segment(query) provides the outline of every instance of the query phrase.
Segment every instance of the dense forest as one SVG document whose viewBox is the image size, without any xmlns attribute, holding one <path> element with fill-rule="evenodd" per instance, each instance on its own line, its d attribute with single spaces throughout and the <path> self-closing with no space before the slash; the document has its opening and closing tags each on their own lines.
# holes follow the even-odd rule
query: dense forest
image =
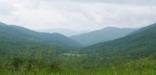
<svg viewBox="0 0 156 75">
<path fill-rule="evenodd" d="M 156 63 L 155 56 L 156 58 L 156 53 L 155 48 L 156 50 L 156 24 L 153 24 L 143 28 L 139 29 L 128 34 L 125 34 L 125 36 L 112 40 L 106 41 L 102 41 L 96 44 L 88 46 L 85 46 L 77 41 L 71 38 L 58 33 L 45 33 L 37 32 L 21 27 L 20 27 L 13 25 L 9 25 L 2 23 L 0 23 L 0 75 L 155 75 L 156 73 Z"/>
</svg>

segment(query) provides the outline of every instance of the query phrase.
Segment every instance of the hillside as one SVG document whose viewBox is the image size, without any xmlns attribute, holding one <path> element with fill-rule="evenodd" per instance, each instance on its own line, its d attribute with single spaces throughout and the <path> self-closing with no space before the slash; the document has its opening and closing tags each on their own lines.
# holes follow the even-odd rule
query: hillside
<svg viewBox="0 0 156 75">
<path fill-rule="evenodd" d="M 124 37 L 116 40 L 106 42 L 97 44 L 95 45 L 93 45 L 87 48 L 88 50 L 88 52 L 92 52 L 92 54 L 95 54 L 96 52 L 97 55 L 102 57 L 104 58 L 108 57 L 107 58 L 115 57 L 117 58 L 118 56 L 122 57 L 122 56 L 126 57 L 125 56 L 129 58 L 141 58 L 143 57 L 154 56 L 156 52 L 155 48 L 156 50 L 156 23 L 151 25 L 150 25 L 130 34 L 130 35 Z"/>
<path fill-rule="evenodd" d="M 98 43 L 112 40 L 123 37 L 136 30 L 137 29 L 126 28 L 122 28 L 110 27 L 106 27 L 106 28 L 99 30 L 94 31 L 87 33 L 82 34 L 73 36 L 70 38 L 74 38 L 72 39 L 76 40 L 86 46 L 92 45 Z"/>
<path fill-rule="evenodd" d="M 3 23 L 0 23 L 0 34 L 1 32 L 0 38 L 3 38 L 0 40 L 5 39 L 10 39 L 10 41 L 15 41 L 19 40 L 24 41 L 39 42 L 46 43 L 47 45 L 47 43 L 49 44 L 56 45 L 60 46 L 65 47 L 77 48 L 81 46 L 79 43 L 63 35 L 56 33 L 51 34 L 49 33 L 41 33 L 37 32 L 21 27 L 13 25 L 7 25 Z"/>
</svg>

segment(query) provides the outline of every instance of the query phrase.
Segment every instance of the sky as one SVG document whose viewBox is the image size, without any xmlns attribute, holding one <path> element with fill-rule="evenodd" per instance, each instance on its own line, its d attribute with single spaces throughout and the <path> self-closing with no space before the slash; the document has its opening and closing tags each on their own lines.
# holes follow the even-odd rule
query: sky
<svg viewBox="0 0 156 75">
<path fill-rule="evenodd" d="M 60 32 L 66 34 L 72 35 L 95 30 L 111 26 L 125 28 L 123 27 L 133 28 L 146 26 L 148 25 L 156 22 L 156 0 L 0 0 L 0 21 L 8 24 L 12 24 L 28 28 L 34 30 L 38 31 L 53 32 L 53 31 Z"/>
</svg>

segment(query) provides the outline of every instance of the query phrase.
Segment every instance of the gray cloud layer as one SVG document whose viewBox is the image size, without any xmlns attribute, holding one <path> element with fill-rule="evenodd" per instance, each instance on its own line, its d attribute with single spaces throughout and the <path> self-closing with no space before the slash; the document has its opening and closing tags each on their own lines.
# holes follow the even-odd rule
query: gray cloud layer
<svg viewBox="0 0 156 75">
<path fill-rule="evenodd" d="M 55 2 L 88 2 L 86 3 L 91 2 L 95 2 L 93 3 L 98 2 L 108 3 L 112 3 L 125 4 L 134 4 L 147 5 L 155 5 L 156 4 L 156 0 L 39 0 L 42 1 L 46 1 L 50 2 L 48 1 Z"/>
<path fill-rule="evenodd" d="M 29 28 L 36 30 L 55 29 L 66 29 L 78 31 L 87 31 L 102 28 L 107 26 L 128 27 L 138 27 L 147 25 L 156 22 L 156 4 L 155 6 L 156 2 L 155 0 L 0 0 L 0 21 L 6 22 L 11 24 L 15 24 Z"/>
</svg>

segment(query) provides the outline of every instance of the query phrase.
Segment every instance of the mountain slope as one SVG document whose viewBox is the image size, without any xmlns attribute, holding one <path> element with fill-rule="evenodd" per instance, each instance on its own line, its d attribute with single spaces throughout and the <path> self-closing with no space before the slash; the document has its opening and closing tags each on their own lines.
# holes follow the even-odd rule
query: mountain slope
<svg viewBox="0 0 156 75">
<path fill-rule="evenodd" d="M 52 44 L 60 46 L 69 47 L 73 48 L 76 47 L 74 48 L 80 47 L 80 44 L 73 40 L 63 35 L 56 33 L 51 34 L 49 33 L 41 33 L 30 30 L 22 27 L 11 25 L 7 25 L 3 23 L 0 23 L 0 38 L 7 39 L 13 39 L 12 41 L 22 40 L 36 42 L 40 42 L 45 43 Z"/>
<path fill-rule="evenodd" d="M 87 48 L 89 50 L 87 51 L 92 51 L 93 53 L 97 53 L 97 55 L 104 57 L 111 57 L 124 56 L 132 58 L 137 58 L 146 57 L 152 55 L 154 55 L 156 52 L 156 23 L 154 24 L 153 24 L 147 27 L 141 29 L 125 37 L 115 40 L 107 42 L 101 43 L 94 45 L 91 46 Z"/>
<path fill-rule="evenodd" d="M 57 33 L 55 32 L 60 33 L 66 36 L 70 36 L 75 35 L 80 33 L 80 32 L 68 29 L 60 28 L 56 28 L 52 29 L 43 29 L 39 31 L 44 32 Z"/>
<path fill-rule="evenodd" d="M 137 29 L 123 28 L 118 28 L 112 27 L 108 27 L 103 29 L 95 31 L 94 31 L 87 33 L 74 36 L 70 37 L 73 38 L 75 40 L 76 40 L 81 43 L 87 46 L 90 45 L 91 45 L 102 42 L 107 41 L 113 40 L 118 38 L 123 37 L 136 30 Z"/>
</svg>

